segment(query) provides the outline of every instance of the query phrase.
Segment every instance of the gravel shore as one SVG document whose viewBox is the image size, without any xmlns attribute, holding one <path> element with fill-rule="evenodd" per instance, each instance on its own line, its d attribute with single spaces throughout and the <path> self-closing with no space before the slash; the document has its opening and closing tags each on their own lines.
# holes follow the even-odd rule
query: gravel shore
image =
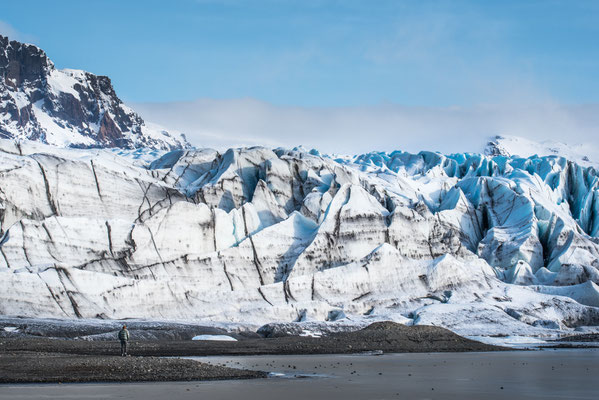
<svg viewBox="0 0 599 400">
<path fill-rule="evenodd" d="M 104 356 L 92 355 L 78 355 L 55 353 L 25 352 L 3 353 L 0 357 L 0 383 L 24 383 L 111 382 L 153 381 L 184 381 L 263 378 L 267 376 L 266 372 L 245 370 L 216 366 L 185 359 L 173 358 Z"/>
<path fill-rule="evenodd" d="M 136 341 L 130 343 L 130 357 L 119 357 L 120 347 L 118 341 L 92 341 L 37 338 L 0 338 L 0 382 L 88 382 L 111 381 L 154 381 L 236 379 L 266 377 L 264 372 L 240 370 L 204 364 L 190 360 L 165 357 L 221 355 L 308 354 L 342 354 L 378 351 L 387 353 L 432 352 L 498 351 L 504 349 L 470 340 L 442 328 L 427 326 L 408 327 L 390 322 L 374 323 L 361 331 L 340 333 L 321 338 L 303 337 L 291 337 L 248 339 L 235 342 L 211 341 L 172 341 L 158 340 Z"/>
</svg>

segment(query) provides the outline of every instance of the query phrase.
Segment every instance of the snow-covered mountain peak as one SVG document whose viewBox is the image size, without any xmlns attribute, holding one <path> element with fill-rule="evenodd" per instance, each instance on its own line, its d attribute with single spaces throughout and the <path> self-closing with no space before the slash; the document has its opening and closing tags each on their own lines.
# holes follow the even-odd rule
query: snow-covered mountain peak
<svg viewBox="0 0 599 400">
<path fill-rule="evenodd" d="M 110 78 L 79 70 L 69 69 L 58 70 L 42 49 L 34 45 L 11 41 L 0 35 L 0 138 L 37 141 L 58 146 L 87 148 L 96 147 L 117 147 L 130 149 L 144 147 L 166 150 L 190 147 L 183 134 L 171 134 L 161 127 L 154 124 L 147 123 L 131 109 L 122 103 L 114 90 Z"/>
<path fill-rule="evenodd" d="M 562 157 L 586 167 L 591 166 L 595 167 L 599 166 L 599 147 L 590 143 L 573 145 L 551 140 L 547 140 L 539 142 L 522 137 L 498 135 L 491 138 L 487 143 L 484 149 L 485 155 L 494 156 L 500 155 L 505 156 L 517 156 L 527 158 L 535 155 L 542 156 L 557 156 Z"/>
</svg>

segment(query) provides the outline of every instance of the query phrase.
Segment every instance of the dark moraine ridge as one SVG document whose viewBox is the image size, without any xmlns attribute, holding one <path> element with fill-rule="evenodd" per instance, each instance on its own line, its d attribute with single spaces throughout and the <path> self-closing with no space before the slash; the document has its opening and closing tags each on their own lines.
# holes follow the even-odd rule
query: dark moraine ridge
<svg viewBox="0 0 599 400">
<path fill-rule="evenodd" d="M 233 355 L 300 354 L 342 354 L 380 350 L 384 352 L 444 352 L 489 351 L 503 350 L 503 348 L 482 343 L 462 337 L 444 328 L 432 326 L 406 326 L 391 322 L 377 322 L 361 330 L 331 334 L 320 338 L 293 336 L 270 338 L 251 338 L 234 342 L 228 341 L 155 340 L 132 341 L 130 347 L 132 354 L 138 356 L 188 356 Z M 117 341 L 64 340 L 41 338 L 0 338 L 0 352 L 13 351 L 57 352 L 61 353 L 95 355 L 117 355 L 121 351 Z"/>
<path fill-rule="evenodd" d="M 590 333 L 588 334 L 581 334 L 563 337 L 555 340 L 553 341 L 566 342 L 598 342 L 599 344 L 599 333 Z"/>
</svg>

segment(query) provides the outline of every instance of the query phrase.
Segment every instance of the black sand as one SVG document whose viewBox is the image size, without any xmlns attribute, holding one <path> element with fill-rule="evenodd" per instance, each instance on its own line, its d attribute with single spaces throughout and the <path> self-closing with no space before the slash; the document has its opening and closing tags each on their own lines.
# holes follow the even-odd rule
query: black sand
<svg viewBox="0 0 599 400">
<path fill-rule="evenodd" d="M 0 383 L 107 382 L 154 381 L 182 381 L 265 378 L 267 373 L 259 371 L 253 371 L 216 366 L 185 359 L 173 358 L 78 355 L 55 353 L 21 352 L 3 353 L 0 357 Z"/>
</svg>

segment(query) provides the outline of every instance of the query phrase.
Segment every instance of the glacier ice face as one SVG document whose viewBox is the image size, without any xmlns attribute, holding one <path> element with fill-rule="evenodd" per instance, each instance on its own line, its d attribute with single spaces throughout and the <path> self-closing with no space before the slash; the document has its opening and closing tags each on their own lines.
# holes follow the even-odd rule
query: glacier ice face
<svg viewBox="0 0 599 400">
<path fill-rule="evenodd" d="M 404 323 L 442 325 L 464 334 L 475 335 L 496 333 L 538 335 L 599 323 L 599 239 L 598 184 L 595 170 L 556 156 L 524 158 L 498 155 L 392 152 L 335 158 L 299 149 L 241 148 L 222 153 L 211 149 L 177 150 L 166 153 L 125 154 L 108 150 L 65 150 L 28 142 L 16 143 L 0 139 L 0 314 L 36 317 L 192 319 L 204 321 L 244 323 L 344 321 L 358 325 L 371 320 L 390 319 Z"/>
</svg>

